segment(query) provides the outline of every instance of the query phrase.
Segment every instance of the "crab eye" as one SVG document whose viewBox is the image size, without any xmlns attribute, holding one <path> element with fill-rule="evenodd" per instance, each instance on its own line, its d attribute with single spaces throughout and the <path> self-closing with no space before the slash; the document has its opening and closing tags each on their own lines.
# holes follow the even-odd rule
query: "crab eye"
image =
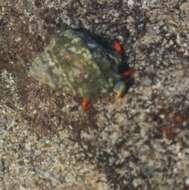
<svg viewBox="0 0 189 190">
<path fill-rule="evenodd" d="M 125 92 L 125 83 L 122 81 L 117 81 L 117 83 L 115 85 L 114 90 L 115 96 L 119 98 L 120 97 L 122 97 Z"/>
</svg>

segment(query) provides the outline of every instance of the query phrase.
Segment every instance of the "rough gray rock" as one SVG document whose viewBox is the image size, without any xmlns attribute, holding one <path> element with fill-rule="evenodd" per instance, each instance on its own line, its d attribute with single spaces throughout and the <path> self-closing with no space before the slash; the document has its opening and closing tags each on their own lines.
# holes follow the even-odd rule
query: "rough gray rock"
<svg viewBox="0 0 189 190">
<path fill-rule="evenodd" d="M 187 189 L 189 173 L 188 145 L 189 109 L 189 65 L 188 61 L 189 53 L 189 21 L 188 2 L 175 0 L 168 1 L 158 0 L 140 2 L 135 0 L 124 1 L 118 0 L 113 1 L 101 0 L 96 1 L 82 0 L 73 1 L 63 0 L 56 0 L 52 1 L 46 0 L 35 1 L 27 0 L 0 0 L 0 113 L 0 188 L 5 189 L 97 189 L 113 189 L 117 190 L 134 189 Z M 43 50 L 52 34 L 59 31 L 62 21 L 75 28 L 81 27 L 110 39 L 121 36 L 124 42 L 124 46 L 129 57 L 128 62 L 136 68 L 135 83 L 123 99 L 116 101 L 110 98 L 100 100 L 95 103 L 93 109 L 88 113 L 82 113 L 78 108 L 76 99 L 61 92 L 54 91 L 27 76 L 31 59 L 36 53 Z"/>
</svg>

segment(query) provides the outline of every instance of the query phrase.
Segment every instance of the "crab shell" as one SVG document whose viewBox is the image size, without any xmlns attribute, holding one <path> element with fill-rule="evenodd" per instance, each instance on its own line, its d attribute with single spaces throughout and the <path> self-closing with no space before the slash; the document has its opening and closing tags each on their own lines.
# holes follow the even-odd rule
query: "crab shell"
<svg viewBox="0 0 189 190">
<path fill-rule="evenodd" d="M 30 73 L 34 78 L 42 82 L 47 84 L 55 89 L 62 89 L 66 93 L 73 94 L 74 96 L 87 97 L 91 98 L 96 97 L 99 95 L 106 95 L 113 90 L 116 84 L 116 91 L 123 91 L 124 87 L 124 84 L 119 73 L 117 72 L 119 64 L 121 64 L 122 60 L 123 59 L 110 49 L 105 47 L 102 43 L 92 36 L 90 33 L 77 30 L 68 29 L 52 37 L 48 46 L 44 50 L 43 52 L 38 55 L 33 59 L 31 68 Z"/>
</svg>

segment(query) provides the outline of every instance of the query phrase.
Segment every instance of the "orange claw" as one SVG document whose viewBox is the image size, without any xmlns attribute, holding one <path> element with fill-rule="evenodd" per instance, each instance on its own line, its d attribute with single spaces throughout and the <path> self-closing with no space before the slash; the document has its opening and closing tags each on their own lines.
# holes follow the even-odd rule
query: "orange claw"
<svg viewBox="0 0 189 190">
<path fill-rule="evenodd" d="M 80 104 L 83 111 L 86 112 L 89 110 L 90 104 L 89 98 L 85 97 L 84 97 L 81 102 L 81 104 Z"/>
<path fill-rule="evenodd" d="M 127 70 L 122 73 L 123 77 L 124 75 L 124 78 L 128 79 L 126 78 L 129 78 L 134 75 L 135 71 L 136 70 L 132 68 L 128 68 Z"/>
<path fill-rule="evenodd" d="M 122 46 L 119 40 L 117 39 L 115 39 L 113 43 L 113 50 L 120 55 L 123 55 L 124 51 Z"/>
</svg>

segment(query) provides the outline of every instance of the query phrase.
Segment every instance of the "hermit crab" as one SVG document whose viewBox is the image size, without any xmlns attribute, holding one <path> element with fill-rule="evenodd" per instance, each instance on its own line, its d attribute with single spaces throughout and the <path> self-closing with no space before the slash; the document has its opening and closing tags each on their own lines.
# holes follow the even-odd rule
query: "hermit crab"
<svg viewBox="0 0 189 190">
<path fill-rule="evenodd" d="M 110 43 L 106 40 L 85 30 L 79 29 L 66 29 L 53 36 L 52 37 L 48 45 L 43 52 L 38 55 L 33 59 L 30 74 L 36 79 L 46 84 L 55 89 L 62 89 L 65 93 L 72 94 L 83 98 L 81 102 L 81 108 L 86 112 L 89 108 L 90 103 L 94 98 L 106 96 L 113 91 L 116 97 L 122 97 L 130 86 L 133 77 L 134 69 L 130 68 L 125 58 L 124 50 L 119 40 L 117 39 Z"/>
</svg>

